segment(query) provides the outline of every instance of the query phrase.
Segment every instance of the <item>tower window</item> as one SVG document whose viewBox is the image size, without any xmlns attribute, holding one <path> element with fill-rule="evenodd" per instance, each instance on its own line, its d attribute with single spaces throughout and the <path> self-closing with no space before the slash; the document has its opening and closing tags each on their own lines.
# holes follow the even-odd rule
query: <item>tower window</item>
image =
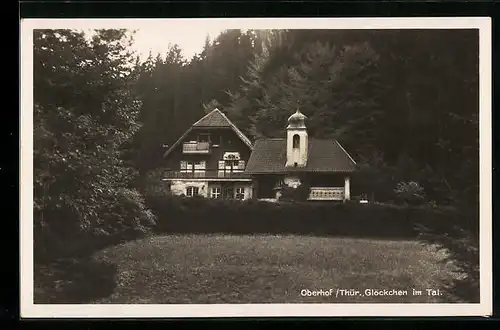
<svg viewBox="0 0 500 330">
<path fill-rule="evenodd" d="M 293 137 L 293 146 L 294 150 L 295 148 L 299 148 L 300 140 L 300 136 L 297 134 L 296 133 Z"/>
</svg>

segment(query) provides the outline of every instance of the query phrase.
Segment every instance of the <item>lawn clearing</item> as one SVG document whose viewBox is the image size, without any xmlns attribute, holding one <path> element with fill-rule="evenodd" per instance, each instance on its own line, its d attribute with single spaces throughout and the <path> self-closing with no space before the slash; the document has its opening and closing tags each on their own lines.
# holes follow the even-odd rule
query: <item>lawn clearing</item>
<svg viewBox="0 0 500 330">
<path fill-rule="evenodd" d="M 411 302 L 416 303 L 447 302 L 446 295 L 440 281 L 453 275 L 451 266 L 440 264 L 442 256 L 430 247 L 416 241 L 389 241 L 291 236 L 279 236 L 174 235 L 148 238 L 105 249 L 97 254 L 95 259 L 117 265 L 116 284 L 113 294 L 93 303 L 152 304 L 179 303 L 367 303 L 389 302 L 394 303 Z M 363 293 L 365 289 L 386 289 L 407 290 L 407 296 L 336 296 L 337 289 L 355 289 Z M 302 289 L 315 290 L 335 290 L 332 296 L 307 297 L 300 294 Z M 441 289 L 441 296 L 427 295 L 426 289 Z M 412 289 L 422 290 L 422 295 L 412 295 Z"/>
</svg>

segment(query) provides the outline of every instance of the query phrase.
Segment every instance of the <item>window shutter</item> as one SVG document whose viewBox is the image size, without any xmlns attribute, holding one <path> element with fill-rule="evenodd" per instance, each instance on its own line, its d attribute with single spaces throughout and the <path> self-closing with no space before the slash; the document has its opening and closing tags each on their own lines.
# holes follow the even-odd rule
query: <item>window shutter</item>
<svg viewBox="0 0 500 330">
<path fill-rule="evenodd" d="M 187 162 L 185 161 L 181 161 L 180 164 L 180 169 L 183 170 L 187 169 Z"/>
<path fill-rule="evenodd" d="M 245 162 L 244 160 L 240 160 L 238 163 L 238 165 L 239 169 L 244 170 L 245 168 Z"/>
</svg>

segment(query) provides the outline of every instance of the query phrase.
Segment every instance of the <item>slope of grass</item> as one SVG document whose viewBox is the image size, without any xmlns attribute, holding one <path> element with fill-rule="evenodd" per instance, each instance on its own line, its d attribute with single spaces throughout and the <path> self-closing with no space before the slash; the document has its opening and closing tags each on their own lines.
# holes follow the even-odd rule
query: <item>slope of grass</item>
<svg viewBox="0 0 500 330">
<path fill-rule="evenodd" d="M 347 303 L 411 302 L 416 303 L 449 302 L 441 284 L 443 280 L 448 280 L 454 276 L 452 265 L 439 262 L 446 256 L 437 253 L 431 246 L 414 241 L 394 241 L 286 236 L 170 235 L 153 237 L 108 248 L 95 255 L 97 261 L 113 264 L 117 270 L 115 277 L 116 285 L 112 294 L 105 298 L 91 301 L 95 303 L 152 303 L 156 304 L 173 303 Z M 369 296 L 363 295 L 365 289 L 407 290 L 408 294 L 403 296 Z M 334 289 L 332 296 L 302 296 L 301 290 L 313 291 Z M 336 296 L 336 289 L 354 289 L 361 293 L 357 296 Z M 427 295 L 426 289 L 442 289 L 439 296 Z M 412 289 L 421 290 L 423 295 L 412 295 Z"/>
</svg>

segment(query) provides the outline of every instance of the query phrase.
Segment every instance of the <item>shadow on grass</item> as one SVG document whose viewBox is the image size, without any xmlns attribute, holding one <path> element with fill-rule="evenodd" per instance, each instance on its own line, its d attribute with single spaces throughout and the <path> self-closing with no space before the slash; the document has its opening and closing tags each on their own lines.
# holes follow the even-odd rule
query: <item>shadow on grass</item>
<svg viewBox="0 0 500 330">
<path fill-rule="evenodd" d="M 115 277 L 117 270 L 115 265 L 93 260 L 89 257 L 84 258 L 74 258 L 55 261 L 49 264 L 35 264 L 34 273 L 34 304 L 80 304 L 89 303 L 96 299 L 107 297 L 112 293 L 116 286 Z"/>
</svg>

